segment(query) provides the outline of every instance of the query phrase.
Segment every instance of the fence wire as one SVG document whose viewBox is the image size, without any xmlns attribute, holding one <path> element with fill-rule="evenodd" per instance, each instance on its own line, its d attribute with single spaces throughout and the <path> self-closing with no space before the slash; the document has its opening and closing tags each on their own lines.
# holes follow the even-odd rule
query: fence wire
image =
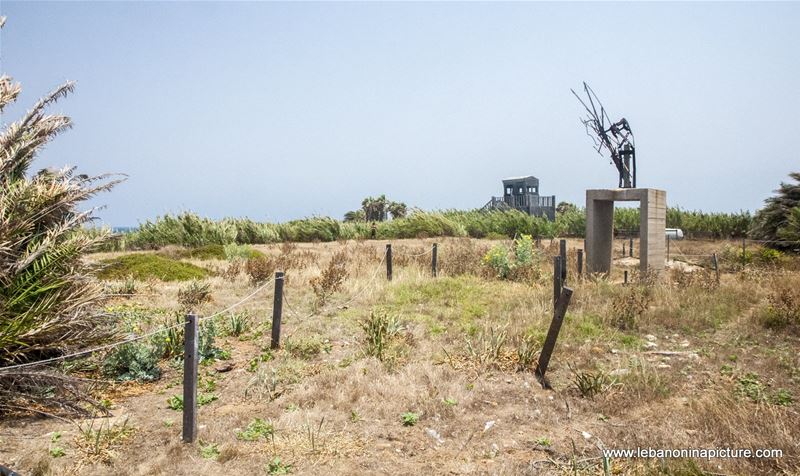
<svg viewBox="0 0 800 476">
<path fill-rule="evenodd" d="M 68 354 L 33 362 L 29 362 L 2 367 L 0 367 L 0 373 L 5 373 L 22 368 L 34 367 L 70 359 L 102 351 L 112 349 L 133 342 L 139 341 L 170 330 L 182 327 L 186 324 L 181 322 L 170 326 L 164 327 L 139 335 L 116 342 Z M 198 322 L 202 322 L 211 319 L 213 319 L 234 309 L 248 301 L 265 288 L 271 283 L 272 279 L 270 279 L 241 300 L 227 307 L 208 316 L 198 318 Z"/>
</svg>

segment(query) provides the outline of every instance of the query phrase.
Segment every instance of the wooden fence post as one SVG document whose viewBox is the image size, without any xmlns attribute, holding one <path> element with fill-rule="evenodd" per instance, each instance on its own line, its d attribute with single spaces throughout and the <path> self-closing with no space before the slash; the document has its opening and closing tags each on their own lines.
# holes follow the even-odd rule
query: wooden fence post
<svg viewBox="0 0 800 476">
<path fill-rule="evenodd" d="M 191 313 L 185 316 L 184 349 L 183 402 L 183 423 L 182 440 L 186 443 L 192 443 L 196 440 L 197 434 L 197 384 L 198 362 L 198 320 L 195 314 Z"/>
<path fill-rule="evenodd" d="M 280 346 L 280 338 L 282 314 L 283 291 L 284 285 L 284 272 L 280 271 L 275 272 L 274 283 L 273 313 L 272 320 L 271 345 L 271 349 L 278 349 Z"/>
<path fill-rule="evenodd" d="M 392 249 L 391 244 L 386 244 L 386 266 L 387 280 L 392 282 Z"/>
<path fill-rule="evenodd" d="M 561 277 L 561 269 L 562 265 L 560 256 L 554 256 L 554 269 L 553 288 L 554 296 L 553 300 L 554 308 L 557 303 L 559 296 L 560 296 L 563 283 Z"/>
<path fill-rule="evenodd" d="M 624 272 L 624 283 L 622 284 L 627 285 L 628 283 L 628 272 L 626 269 Z"/>
<path fill-rule="evenodd" d="M 433 277 L 437 277 L 437 261 L 438 244 L 434 243 L 432 247 L 432 260 L 431 264 L 432 268 L 432 275 Z"/>
<path fill-rule="evenodd" d="M 577 272 L 579 276 L 582 276 L 583 268 L 583 250 L 578 248 L 577 253 Z"/>
<path fill-rule="evenodd" d="M 712 263 L 714 268 L 716 279 L 717 284 L 719 284 L 720 280 L 720 276 L 718 264 L 718 261 L 716 253 L 712 253 Z"/>
<path fill-rule="evenodd" d="M 570 287 L 564 287 L 555 307 L 553 316 L 538 362 L 536 370 L 536 374 L 543 387 L 550 388 L 545 378 L 545 375 L 563 322 L 573 291 Z"/>
<path fill-rule="evenodd" d="M 668 235 L 667 237 L 666 250 L 666 255 L 667 261 L 669 261 L 670 255 L 670 243 L 671 239 Z"/>
<path fill-rule="evenodd" d="M 742 264 L 745 265 L 747 261 L 746 258 L 746 237 L 743 237 L 742 240 Z"/>
<path fill-rule="evenodd" d="M 559 244 L 560 248 L 561 266 L 561 275 L 562 283 L 567 281 L 567 243 L 565 239 L 561 239 Z"/>
<path fill-rule="evenodd" d="M 626 257 L 627 253 L 626 252 L 626 246 L 624 241 L 623 240 L 622 247 L 622 258 Z"/>
<path fill-rule="evenodd" d="M 633 245 L 633 237 L 629 238 L 629 257 L 633 257 L 634 256 L 633 251 L 634 246 Z"/>
</svg>

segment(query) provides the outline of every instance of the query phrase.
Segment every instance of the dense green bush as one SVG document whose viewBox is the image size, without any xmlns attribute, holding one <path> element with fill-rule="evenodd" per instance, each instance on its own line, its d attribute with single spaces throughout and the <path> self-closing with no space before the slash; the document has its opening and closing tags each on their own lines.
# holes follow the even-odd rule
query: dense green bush
<svg viewBox="0 0 800 476">
<path fill-rule="evenodd" d="M 164 281 L 180 281 L 206 278 L 209 273 L 206 269 L 181 261 L 150 253 L 139 253 L 119 256 L 101 261 L 101 268 L 97 274 L 100 279 L 111 280 L 119 280 L 131 277 L 137 280 L 158 279 Z"/>
<path fill-rule="evenodd" d="M 279 226 L 279 234 L 282 241 L 299 242 L 329 242 L 339 239 L 341 230 L 339 222 L 329 217 L 315 217 L 304 219 L 291 221 Z"/>
</svg>

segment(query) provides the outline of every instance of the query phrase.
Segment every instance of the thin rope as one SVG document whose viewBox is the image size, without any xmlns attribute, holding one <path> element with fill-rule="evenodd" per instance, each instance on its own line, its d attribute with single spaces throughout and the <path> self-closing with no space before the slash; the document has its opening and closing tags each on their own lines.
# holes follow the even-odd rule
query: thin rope
<svg viewBox="0 0 800 476">
<path fill-rule="evenodd" d="M 167 327 L 163 327 L 147 333 L 120 341 L 69 354 L 33 362 L 12 365 L 10 366 L 0 367 L 0 374 L 13 369 L 24 368 L 46 364 L 69 359 L 117 347 L 129 343 L 141 340 L 166 331 L 183 326 L 186 323 L 177 323 Z M 272 280 L 270 279 L 246 297 L 234 304 L 209 316 L 199 318 L 197 322 L 200 322 L 211 319 L 228 312 L 242 304 L 250 299 L 266 287 Z"/>
</svg>

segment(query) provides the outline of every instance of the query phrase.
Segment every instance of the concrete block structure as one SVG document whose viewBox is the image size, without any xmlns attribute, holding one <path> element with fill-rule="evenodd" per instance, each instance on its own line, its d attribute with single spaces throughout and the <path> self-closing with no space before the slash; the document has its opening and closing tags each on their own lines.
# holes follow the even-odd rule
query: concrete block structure
<svg viewBox="0 0 800 476">
<path fill-rule="evenodd" d="M 612 258 L 614 201 L 638 201 L 640 205 L 640 271 L 645 274 L 648 270 L 661 274 L 665 267 L 666 192 L 662 190 L 643 188 L 625 188 L 621 189 L 604 189 L 586 190 L 586 211 L 587 215 L 586 234 L 586 265 L 588 273 L 610 273 Z"/>
</svg>

